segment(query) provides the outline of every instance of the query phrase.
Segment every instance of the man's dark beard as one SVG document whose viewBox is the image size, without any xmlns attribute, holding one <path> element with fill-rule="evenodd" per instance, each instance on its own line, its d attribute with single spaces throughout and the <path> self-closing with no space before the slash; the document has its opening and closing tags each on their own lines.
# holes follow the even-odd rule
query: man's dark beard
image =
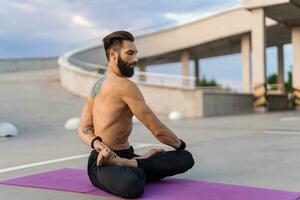
<svg viewBox="0 0 300 200">
<path fill-rule="evenodd" d="M 132 77 L 134 74 L 134 70 L 133 66 L 132 69 L 130 66 L 132 66 L 136 65 L 136 63 L 131 63 L 131 64 L 122 60 L 122 59 L 119 55 L 117 65 L 122 75 L 126 76 L 127 77 Z"/>
</svg>

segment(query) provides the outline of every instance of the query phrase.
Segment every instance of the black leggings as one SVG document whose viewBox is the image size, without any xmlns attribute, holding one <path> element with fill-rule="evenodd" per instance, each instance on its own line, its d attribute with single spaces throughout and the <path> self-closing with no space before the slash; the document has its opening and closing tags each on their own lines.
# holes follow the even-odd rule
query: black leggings
<svg viewBox="0 0 300 200">
<path fill-rule="evenodd" d="M 163 153 L 158 153 L 146 159 L 137 159 L 138 168 L 119 166 L 97 166 L 96 163 L 98 152 L 93 150 L 90 155 L 88 161 L 88 172 L 89 178 L 91 182 L 94 186 L 98 188 L 119 196 L 127 198 L 135 198 L 139 197 L 143 194 L 144 190 L 144 186 L 145 182 L 162 180 L 162 178 L 182 173 L 186 171 L 191 168 L 194 164 L 194 160 L 190 152 L 183 150 L 179 150 L 167 151 Z M 129 159 L 130 159 L 139 155 L 134 154 L 134 150 L 131 146 L 129 149 L 114 151 L 118 156 Z"/>
</svg>

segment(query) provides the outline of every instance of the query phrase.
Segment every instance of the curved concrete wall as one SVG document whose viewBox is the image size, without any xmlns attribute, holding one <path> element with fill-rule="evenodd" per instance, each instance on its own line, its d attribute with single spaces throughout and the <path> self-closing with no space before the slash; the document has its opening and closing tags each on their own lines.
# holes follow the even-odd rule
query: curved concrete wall
<svg viewBox="0 0 300 200">
<path fill-rule="evenodd" d="M 85 72 L 83 73 L 75 69 L 68 67 L 60 67 L 59 74 L 60 72 L 60 81 L 62 86 L 73 93 L 82 97 L 87 97 L 90 92 L 92 87 L 96 81 L 98 76 L 94 73 L 89 72 Z"/>
<path fill-rule="evenodd" d="M 198 89 L 192 89 L 179 87 L 163 86 L 153 85 L 138 82 L 136 83 L 143 94 L 146 101 L 150 108 L 156 113 L 166 115 L 175 110 L 182 112 L 184 117 L 199 117 L 219 115 L 234 114 L 248 112 L 252 112 L 252 95 L 242 94 L 234 94 L 223 92 L 210 92 Z M 68 53 L 59 58 L 60 72 L 60 80 L 63 87 L 75 94 L 86 98 L 90 93 L 91 89 L 98 78 L 104 75 L 94 72 L 90 72 L 70 63 L 68 59 L 79 50 Z M 213 98 L 214 94 L 218 96 L 218 98 Z M 246 97 L 247 101 L 244 101 Z"/>
<path fill-rule="evenodd" d="M 200 117 L 231 114 L 248 113 L 253 111 L 252 104 L 253 95 L 247 94 L 235 94 L 223 92 L 210 92 L 198 89 L 191 89 L 176 87 L 159 86 L 140 83 L 137 84 L 150 108 L 156 113 L 164 115 L 168 115 L 172 111 L 178 111 L 182 113 L 184 117 Z M 69 65 L 61 65 L 60 69 L 61 85 L 73 93 L 86 98 L 90 93 L 92 87 L 98 78 L 104 75 L 85 71 Z"/>
<path fill-rule="evenodd" d="M 71 59 L 75 59 L 79 60 L 83 62 L 91 63 L 103 65 L 107 65 L 107 60 L 105 54 L 105 52 L 103 46 L 97 46 L 92 48 L 82 49 L 82 50 L 77 52 L 72 55 L 71 54 Z"/>
<path fill-rule="evenodd" d="M 61 85 L 68 90 L 77 95 L 84 97 L 88 96 L 94 83 L 95 83 L 97 79 L 102 74 L 99 74 L 94 71 L 95 72 L 90 72 L 86 70 L 85 70 L 79 66 L 75 65 L 70 62 L 71 57 L 75 54 L 82 51 L 81 49 L 78 49 L 71 52 L 69 52 L 65 54 L 58 59 L 60 78 Z"/>
</svg>

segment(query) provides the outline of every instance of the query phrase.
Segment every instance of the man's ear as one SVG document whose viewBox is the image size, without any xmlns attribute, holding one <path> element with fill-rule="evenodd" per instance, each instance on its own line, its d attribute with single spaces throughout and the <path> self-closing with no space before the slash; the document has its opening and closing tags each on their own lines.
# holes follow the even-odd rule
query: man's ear
<svg viewBox="0 0 300 200">
<path fill-rule="evenodd" d="M 117 52 L 115 50 L 111 49 L 109 51 L 110 57 L 112 60 L 116 60 L 117 54 Z"/>
</svg>

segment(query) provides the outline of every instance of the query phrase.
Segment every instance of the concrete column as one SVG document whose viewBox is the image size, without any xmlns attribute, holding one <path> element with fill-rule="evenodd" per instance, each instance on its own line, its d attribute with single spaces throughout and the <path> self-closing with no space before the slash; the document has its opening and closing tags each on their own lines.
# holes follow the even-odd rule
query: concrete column
<svg viewBox="0 0 300 200">
<path fill-rule="evenodd" d="M 286 93 L 285 92 L 284 77 L 284 58 L 283 49 L 283 45 L 279 45 L 278 47 L 277 45 L 277 51 L 278 57 L 277 55 L 278 61 L 278 79 L 277 77 L 278 91 L 279 89 L 282 94 Z"/>
<path fill-rule="evenodd" d="M 139 69 L 141 73 L 142 71 L 142 73 L 146 72 L 146 65 L 142 63 L 140 64 L 139 65 Z M 145 82 L 146 80 L 146 76 L 144 74 L 140 74 L 139 79 L 139 81 L 141 81 Z"/>
<path fill-rule="evenodd" d="M 195 87 L 200 86 L 199 71 L 199 60 L 198 59 L 194 59 L 194 65 L 195 69 L 194 67 L 195 75 L 195 86 L 197 86 Z"/>
<path fill-rule="evenodd" d="M 266 106 L 267 104 L 267 99 L 266 95 L 267 91 L 266 84 L 266 54 L 265 50 L 266 46 L 266 41 L 265 18 L 265 14 L 263 8 L 257 8 L 259 9 L 252 10 L 252 20 L 253 18 L 251 37 L 252 45 L 251 43 L 252 49 L 252 85 L 254 93 L 255 100 L 254 103 L 255 106 Z"/>
<path fill-rule="evenodd" d="M 243 36 L 242 35 L 241 44 L 242 63 L 242 86 L 243 92 L 245 92 L 250 93 L 251 91 L 251 39 L 250 34 L 248 34 Z"/>
<path fill-rule="evenodd" d="M 300 27 L 293 27 L 292 30 L 292 38 L 293 56 L 293 63 L 292 68 L 293 66 L 292 73 L 292 82 L 293 88 L 294 90 L 293 95 L 295 99 L 295 105 L 298 107 L 300 107 Z"/>
<path fill-rule="evenodd" d="M 181 55 L 182 69 L 182 75 L 185 76 L 189 76 L 189 61 L 190 57 L 188 52 L 187 51 L 185 52 Z M 189 85 L 189 81 L 188 80 L 184 80 L 183 78 L 183 82 L 182 82 L 184 86 L 188 86 Z"/>
</svg>

